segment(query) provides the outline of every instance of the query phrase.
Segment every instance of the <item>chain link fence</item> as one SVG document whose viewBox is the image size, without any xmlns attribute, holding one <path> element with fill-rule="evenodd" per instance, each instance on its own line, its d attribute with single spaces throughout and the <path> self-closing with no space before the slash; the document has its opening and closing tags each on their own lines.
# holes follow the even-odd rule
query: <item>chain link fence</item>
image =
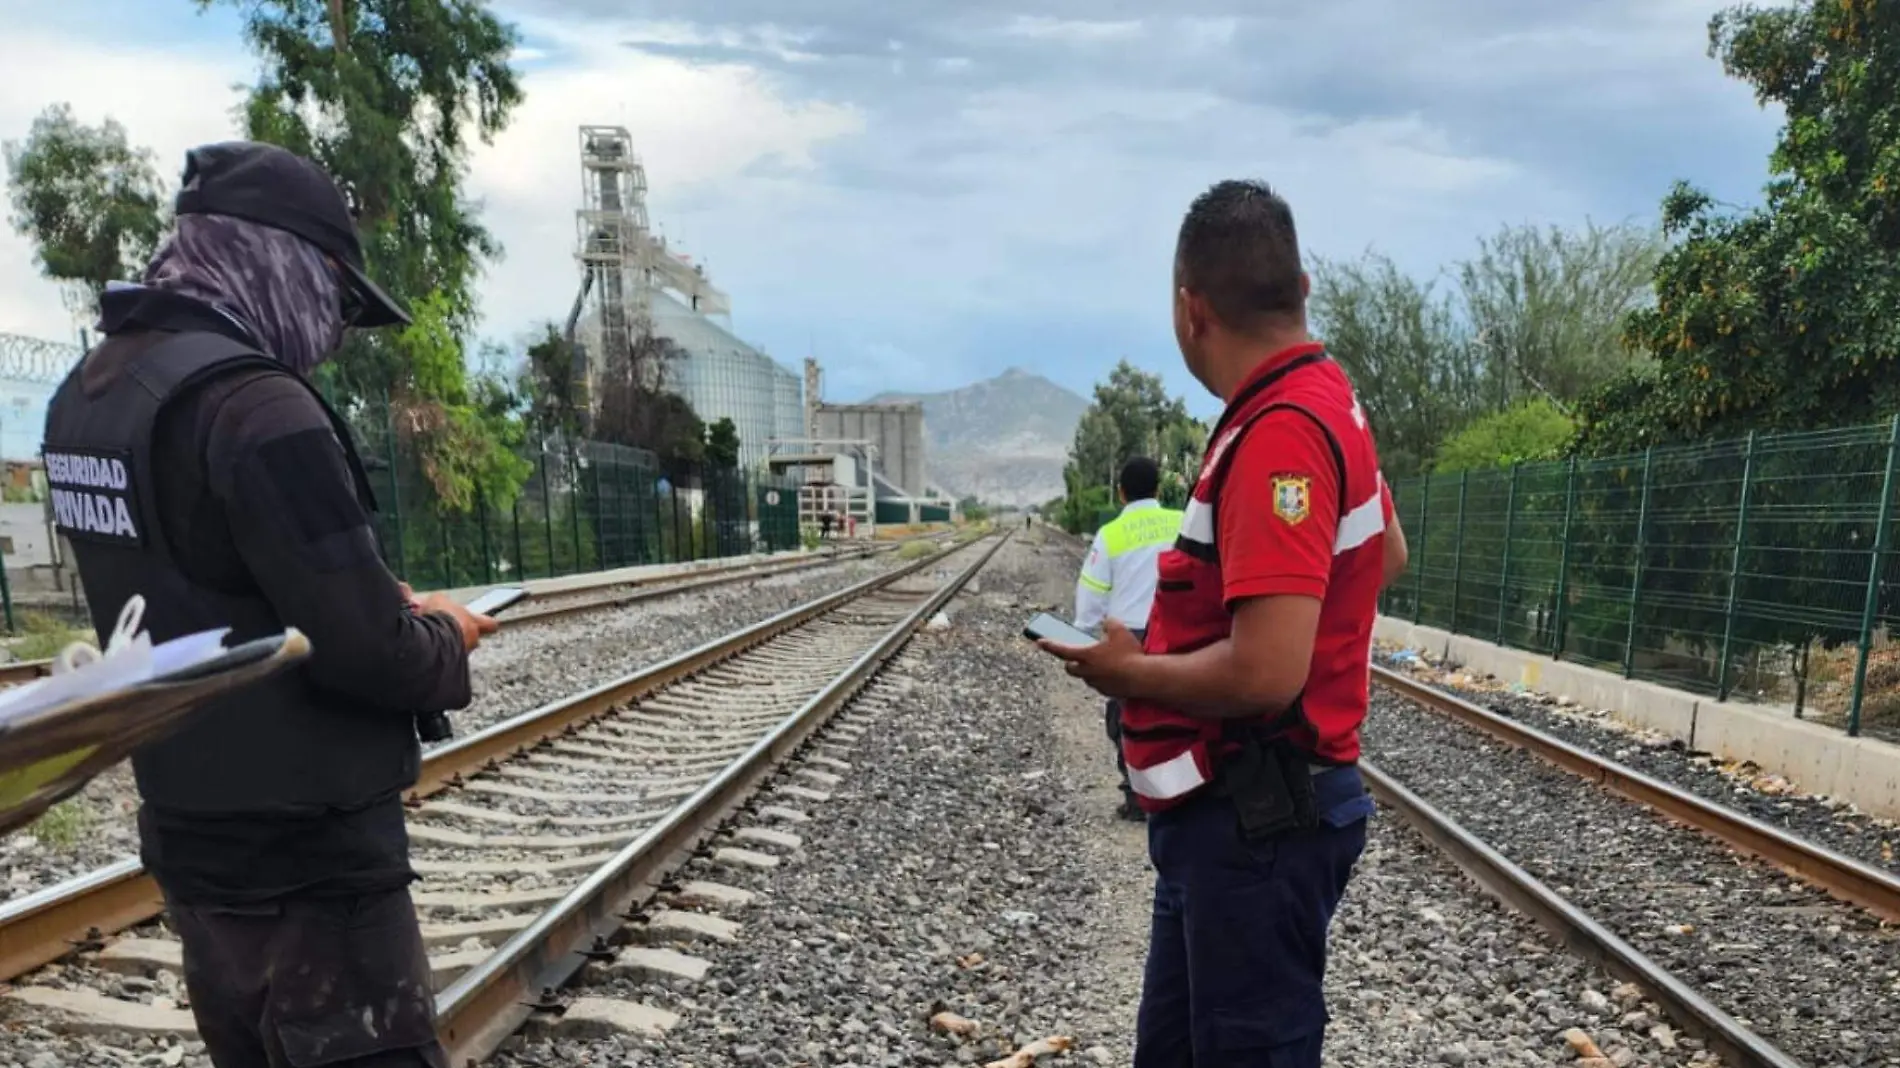
<svg viewBox="0 0 1900 1068">
<path fill-rule="evenodd" d="M 1738 441 L 1650 450 L 1629 456 L 1539 464 L 1406 480 L 1392 487 L 1400 518 L 1412 547 L 1412 567 L 1381 599 L 1385 614 L 1691 691 L 1788 707 L 1794 715 L 1900 741 L 1900 647 L 1891 642 L 1900 605 L 1894 536 L 1899 417 L 1886 424 L 1815 432 L 1753 435 Z"/>
</svg>

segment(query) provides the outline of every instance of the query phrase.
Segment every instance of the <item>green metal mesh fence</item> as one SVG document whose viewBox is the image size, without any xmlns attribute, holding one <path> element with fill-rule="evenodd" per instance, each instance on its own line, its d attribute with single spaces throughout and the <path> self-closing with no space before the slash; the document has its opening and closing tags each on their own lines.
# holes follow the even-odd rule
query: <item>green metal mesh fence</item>
<svg viewBox="0 0 1900 1068">
<path fill-rule="evenodd" d="M 593 441 L 547 441 L 522 451 L 533 470 L 517 499 L 509 505 L 478 499 L 472 509 L 445 509 L 418 461 L 395 431 L 385 405 L 369 404 L 347 414 L 378 503 L 377 529 L 390 569 L 417 589 L 445 589 L 640 565 L 793 550 L 801 545 L 797 516 L 797 480 L 719 467 L 667 473 L 649 451 Z M 8 633 L 19 632 L 13 592 L 4 567 L 0 569 L 0 621 Z M 85 618 L 75 587 L 69 612 L 74 619 Z"/>
<path fill-rule="evenodd" d="M 407 452 L 383 410 L 372 408 L 351 419 L 377 497 L 379 534 L 392 570 L 416 588 L 447 588 L 797 548 L 796 483 L 792 479 L 719 468 L 667 473 L 649 451 L 600 442 L 552 439 L 522 451 L 532 470 L 516 500 L 506 506 L 478 498 L 474 507 L 458 511 L 443 506 L 416 457 Z"/>
<path fill-rule="evenodd" d="M 1754 435 L 1740 441 L 1651 450 L 1641 454 L 1413 479 L 1394 485 L 1395 503 L 1412 547 L 1412 566 L 1382 599 L 1386 614 L 1726 699 L 1733 696 L 1790 707 L 1794 714 L 1900 740 L 1900 647 L 1889 643 L 1900 611 L 1900 576 L 1892 547 L 1900 418 L 1887 424 L 1816 432 Z"/>
</svg>

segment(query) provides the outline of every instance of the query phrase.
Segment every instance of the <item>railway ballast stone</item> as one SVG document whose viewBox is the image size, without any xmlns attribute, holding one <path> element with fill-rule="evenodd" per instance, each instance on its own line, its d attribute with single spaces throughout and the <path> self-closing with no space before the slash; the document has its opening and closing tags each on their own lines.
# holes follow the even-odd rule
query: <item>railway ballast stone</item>
<svg viewBox="0 0 1900 1068">
<path fill-rule="evenodd" d="M 809 601 L 889 570 L 899 563 L 892 553 L 695 591 L 616 608 L 605 608 L 497 633 L 485 639 L 471 657 L 472 705 L 450 715 L 459 738 L 557 698 L 602 684 Z M 96 776 L 67 806 L 76 813 L 78 832 L 44 837 L 21 831 L 0 840 L 0 894 L 20 897 L 137 853 L 137 794 L 127 762 Z"/>
<path fill-rule="evenodd" d="M 1152 892 L 1143 830 L 1112 816 L 1120 794 L 1099 703 L 1019 635 L 1023 619 L 1039 610 L 1065 610 L 1082 549 L 1050 540 L 1040 546 L 1013 539 L 986 570 L 987 596 L 955 602 L 956 628 L 919 636 L 894 666 L 910 683 L 900 692 L 884 677 L 860 708 L 875 710 L 855 748 L 835 756 L 854 764 L 848 787 L 807 807 L 798 861 L 744 876 L 757 893 L 741 940 L 695 947 L 711 966 L 704 981 L 684 990 L 664 983 L 610 978 L 587 993 L 642 1001 L 680 1013 L 680 1024 L 663 1037 L 607 1036 L 583 1042 L 556 1040 L 509 1053 L 503 1064 L 599 1063 L 904 1068 L 989 1063 L 1043 1038 L 1070 1037 L 1076 1051 L 1050 1064 L 1128 1064 Z M 1607 1018 L 1587 1011 L 1583 992 L 1613 990 L 1615 983 L 1485 895 L 1393 816 L 1382 812 L 1334 931 L 1328 1068 L 1384 1068 L 1399 1063 L 1480 1068 L 1576 1063 L 1563 1034 L 1573 1027 L 1593 1033 L 1607 1057 L 1666 1068 L 1707 1062 L 1687 1041 L 1673 1048 L 1637 1029 L 1663 1019 L 1656 1007 L 1617 999 Z M 947 1011 L 976 1025 L 970 1037 L 933 1031 L 928 1021 Z M 689 864 L 682 879 L 719 871 L 704 857 Z"/>
</svg>

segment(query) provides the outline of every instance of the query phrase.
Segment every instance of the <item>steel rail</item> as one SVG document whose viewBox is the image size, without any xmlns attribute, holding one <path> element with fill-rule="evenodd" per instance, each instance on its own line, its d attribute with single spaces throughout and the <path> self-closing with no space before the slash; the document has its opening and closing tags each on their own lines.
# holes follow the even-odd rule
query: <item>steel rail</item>
<svg viewBox="0 0 1900 1068">
<path fill-rule="evenodd" d="M 163 910 L 162 895 L 137 858 L 127 858 L 0 905 L 0 981 L 9 980 L 58 959 L 77 948 L 98 943 L 105 935 L 144 922 Z"/>
<path fill-rule="evenodd" d="M 1362 758 L 1358 767 L 1372 793 L 1393 809 L 1488 891 L 1556 935 L 1570 951 L 1600 966 L 1609 973 L 1639 986 L 1686 1030 L 1721 1055 L 1727 1064 L 1741 1068 L 1803 1068 L 1802 1064 L 1730 1016 L 1668 970 L 1625 941 L 1510 860 Z"/>
<path fill-rule="evenodd" d="M 754 579 L 771 578 L 865 558 L 891 550 L 895 545 L 836 551 L 818 555 L 810 559 L 715 568 L 685 573 L 678 581 L 662 578 L 640 584 L 627 593 L 575 602 L 536 607 L 537 601 L 628 585 L 623 582 L 610 582 L 529 596 L 527 611 L 508 613 L 497 618 L 505 629 L 607 608 L 618 608 Z"/>
<path fill-rule="evenodd" d="M 1890 921 L 1900 921 L 1900 876 L 1837 852 L 1675 786 L 1400 673 L 1374 665 L 1374 682 L 1418 703 L 1470 725 L 1627 798 L 1714 837 L 1734 849 L 1762 859 L 1841 900 L 1854 904 Z"/>
<path fill-rule="evenodd" d="M 886 552 L 902 542 L 894 542 L 863 548 L 836 550 L 787 562 L 766 560 L 717 565 L 662 574 L 584 584 L 562 589 L 530 592 L 529 610 L 498 617 L 504 629 L 601 608 L 616 607 L 755 578 L 774 577 Z M 0 664 L 0 686 L 29 682 L 51 674 L 51 658 Z M 625 586 L 634 588 L 626 595 L 533 609 L 534 602 Z"/>
<path fill-rule="evenodd" d="M 960 547 L 950 547 L 917 561 L 818 598 L 626 676 L 524 712 L 424 754 L 417 784 L 405 796 L 413 803 L 457 784 L 462 778 L 565 732 L 612 708 L 677 681 L 942 560 Z M 0 982 L 8 981 L 112 934 L 158 916 L 164 907 L 161 892 L 136 858 L 127 858 L 0 905 Z"/>
<path fill-rule="evenodd" d="M 408 798 L 415 802 L 458 784 L 462 776 L 492 767 L 558 734 L 572 733 L 590 720 L 614 708 L 686 678 L 935 563 L 955 551 L 953 547 L 815 599 L 631 674 L 521 713 L 431 751 Z"/>
<path fill-rule="evenodd" d="M 1006 533 L 947 583 L 935 591 L 811 699 L 594 872 L 587 879 L 437 996 L 438 1032 L 454 1064 L 475 1064 L 495 1049 L 586 962 L 607 952 L 614 933 L 626 924 L 626 913 L 651 892 L 667 870 L 746 798 L 758 783 L 858 692 L 931 616 L 985 566 L 1008 537 Z"/>
</svg>

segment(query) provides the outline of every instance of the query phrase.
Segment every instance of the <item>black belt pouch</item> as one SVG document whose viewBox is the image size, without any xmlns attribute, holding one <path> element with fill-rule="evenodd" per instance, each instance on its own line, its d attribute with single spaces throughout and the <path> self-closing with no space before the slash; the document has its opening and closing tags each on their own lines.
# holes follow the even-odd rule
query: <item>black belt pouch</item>
<svg viewBox="0 0 1900 1068">
<path fill-rule="evenodd" d="M 1251 841 L 1263 841 L 1317 825 L 1314 787 L 1305 756 L 1283 738 L 1264 740 L 1256 730 L 1232 732 L 1229 738 L 1240 746 L 1219 765 L 1220 792 L 1230 798 L 1237 812 L 1242 836 Z"/>
</svg>

